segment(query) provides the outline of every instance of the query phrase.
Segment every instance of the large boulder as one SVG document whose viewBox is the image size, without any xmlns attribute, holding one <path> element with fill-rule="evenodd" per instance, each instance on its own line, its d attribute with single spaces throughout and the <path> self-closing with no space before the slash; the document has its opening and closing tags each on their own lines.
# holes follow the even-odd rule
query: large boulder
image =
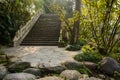
<svg viewBox="0 0 120 80">
<path fill-rule="evenodd" d="M 97 65 L 95 63 L 91 62 L 83 62 L 83 65 L 91 70 L 95 70 L 97 67 Z"/>
<path fill-rule="evenodd" d="M 6 76 L 8 72 L 7 71 L 6 67 L 2 66 L 0 66 L 0 80 L 2 80 L 5 76 L 5 74 Z"/>
<path fill-rule="evenodd" d="M 28 62 L 18 62 L 14 63 L 8 67 L 8 70 L 11 72 L 21 72 L 26 69 L 30 67 L 30 63 Z"/>
<path fill-rule="evenodd" d="M 82 76 L 78 71 L 74 70 L 67 70 L 63 71 L 60 75 L 60 77 L 61 77 L 68 80 L 77 80 Z"/>
<path fill-rule="evenodd" d="M 104 57 L 100 63 L 100 70 L 105 73 L 109 75 L 113 75 L 115 71 L 120 72 L 120 67 L 118 62 L 117 64 L 117 60 L 116 62 L 113 58 L 107 57 L 105 57 L 105 59 Z"/>
<path fill-rule="evenodd" d="M 4 79 L 2 80 L 35 80 L 35 76 L 31 74 L 25 73 L 14 73 L 6 75 Z"/>
<path fill-rule="evenodd" d="M 66 67 L 60 66 L 56 66 L 54 67 L 45 67 L 41 68 L 44 72 L 45 73 L 49 73 L 47 74 L 52 73 L 59 74 L 66 69 L 64 68 Z"/>
<path fill-rule="evenodd" d="M 55 76 L 50 76 L 52 77 L 46 77 L 38 79 L 36 80 L 64 80 L 60 78 Z"/>
<path fill-rule="evenodd" d="M 74 70 L 79 68 L 83 66 L 82 65 L 80 62 L 74 61 L 66 61 L 68 62 L 64 62 L 63 64 L 66 68 L 70 70 Z"/>
<path fill-rule="evenodd" d="M 29 68 L 23 71 L 25 73 L 29 73 L 35 75 L 36 77 L 40 77 L 41 75 L 41 70 L 39 69 L 33 68 Z"/>
</svg>

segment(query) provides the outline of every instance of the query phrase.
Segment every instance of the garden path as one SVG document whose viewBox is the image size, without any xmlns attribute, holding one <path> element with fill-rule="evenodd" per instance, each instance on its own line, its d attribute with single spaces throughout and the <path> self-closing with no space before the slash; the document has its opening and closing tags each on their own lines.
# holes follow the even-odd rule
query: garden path
<svg viewBox="0 0 120 80">
<path fill-rule="evenodd" d="M 56 46 L 20 46 L 16 47 L 4 49 L 5 53 L 11 56 L 15 56 L 15 58 L 11 59 L 15 61 L 18 60 L 23 61 L 30 62 L 32 67 L 34 67 L 38 66 L 38 65 L 42 67 L 43 65 L 47 67 L 50 67 L 59 66 L 63 63 L 67 61 L 74 61 L 73 57 L 77 54 L 81 53 L 79 52 L 81 51 L 77 51 L 71 52 L 73 51 L 67 51 L 63 48 L 59 48 Z"/>
</svg>

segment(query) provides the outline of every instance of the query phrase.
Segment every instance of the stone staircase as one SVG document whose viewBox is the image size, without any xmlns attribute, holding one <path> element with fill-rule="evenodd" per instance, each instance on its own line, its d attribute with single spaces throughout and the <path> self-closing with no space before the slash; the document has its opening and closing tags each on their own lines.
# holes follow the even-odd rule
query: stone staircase
<svg viewBox="0 0 120 80">
<path fill-rule="evenodd" d="M 33 46 L 57 46 L 58 44 L 59 37 L 60 33 L 60 24 L 61 24 L 58 16 L 54 14 L 42 14 L 39 18 L 38 20 L 33 27 L 26 37 L 24 38 L 21 44 L 21 45 L 30 46 L 28 45 Z"/>
</svg>

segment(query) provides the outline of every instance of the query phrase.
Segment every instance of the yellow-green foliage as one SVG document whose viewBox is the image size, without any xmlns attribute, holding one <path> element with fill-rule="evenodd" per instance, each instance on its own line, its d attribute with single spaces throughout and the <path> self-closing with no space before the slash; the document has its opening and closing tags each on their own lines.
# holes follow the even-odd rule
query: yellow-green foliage
<svg viewBox="0 0 120 80">
<path fill-rule="evenodd" d="M 90 45 L 87 44 L 83 46 L 81 50 L 82 50 L 83 54 L 84 53 L 92 52 L 93 50 L 92 46 L 91 48 Z"/>
<path fill-rule="evenodd" d="M 97 47 L 99 51 L 99 53 L 106 55 L 107 55 L 113 52 L 113 49 L 119 41 L 119 36 L 117 39 L 117 37 L 115 37 L 120 35 L 119 33 L 120 29 L 119 25 L 120 21 L 120 7 L 119 9 L 120 5 L 120 0 L 82 0 L 82 3 L 84 6 L 83 5 L 81 9 L 82 13 L 82 17 L 81 22 L 82 26 L 84 29 L 87 28 L 86 30 L 82 30 L 91 35 L 89 36 L 94 39 L 96 44 L 97 44 Z"/>
</svg>

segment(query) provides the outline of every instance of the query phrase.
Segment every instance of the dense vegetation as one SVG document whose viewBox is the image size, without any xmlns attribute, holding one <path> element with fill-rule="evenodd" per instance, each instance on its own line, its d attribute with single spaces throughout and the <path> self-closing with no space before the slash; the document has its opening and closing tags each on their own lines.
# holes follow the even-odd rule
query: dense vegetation
<svg viewBox="0 0 120 80">
<path fill-rule="evenodd" d="M 120 7 L 120 1 L 118 0 L 94 0 L 90 1 L 86 0 L 81 0 L 82 2 L 82 6 L 79 5 L 80 11 L 76 10 L 76 7 L 73 16 L 74 17 L 68 18 L 66 16 L 66 11 L 61 7 L 58 5 L 55 6 L 56 13 L 60 16 L 61 21 L 64 23 L 63 28 L 63 33 L 66 34 L 68 33 L 67 37 L 66 35 L 62 36 L 63 40 L 69 44 L 73 44 L 74 42 L 75 35 L 77 35 L 79 36 L 79 40 L 78 38 L 77 43 L 75 41 L 76 45 L 81 39 L 86 41 L 87 43 L 91 43 L 91 46 L 97 47 L 96 48 L 100 54 L 109 55 L 109 54 L 114 52 L 114 48 L 118 46 L 117 44 L 119 43 L 120 39 L 120 20 L 120 10 L 119 5 Z M 80 21 L 79 28 L 78 28 L 74 31 L 76 26 L 75 25 L 76 21 Z M 79 33 L 78 34 L 74 34 L 74 32 L 79 32 Z M 76 4 L 77 6 L 77 1 Z M 79 1 L 78 3 L 80 3 Z M 77 30 L 79 29 L 79 31 Z"/>
<path fill-rule="evenodd" d="M 15 32 L 19 29 L 21 25 L 24 25 L 29 19 L 30 21 L 31 16 L 38 10 L 42 7 L 42 0 L 1 0 L 0 3 L 0 44 L 7 45 L 5 44 L 9 45 L 12 41 L 15 35 Z"/>
</svg>

